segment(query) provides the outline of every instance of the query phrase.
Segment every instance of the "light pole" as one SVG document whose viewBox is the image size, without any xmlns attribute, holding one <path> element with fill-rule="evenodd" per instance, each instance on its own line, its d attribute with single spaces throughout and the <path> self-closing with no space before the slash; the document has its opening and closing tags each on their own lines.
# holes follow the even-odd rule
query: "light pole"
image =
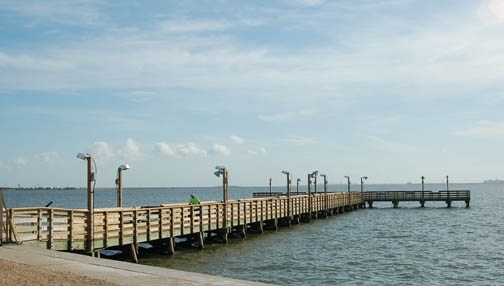
<svg viewBox="0 0 504 286">
<path fill-rule="evenodd" d="M 287 208 L 287 214 L 290 219 L 290 203 L 291 185 L 291 179 L 290 172 L 286 171 L 282 171 L 282 174 L 285 174 L 287 178 L 287 201 L 288 199 Z"/>
<path fill-rule="evenodd" d="M 447 174 L 446 176 L 446 182 L 447 198 L 448 205 L 450 208 L 451 204 L 450 198 L 449 187 L 449 179 L 448 181 L 449 176 Z"/>
<path fill-rule="evenodd" d="M 269 181 L 269 188 L 270 198 L 272 195 L 272 178 L 270 178 Z"/>
<path fill-rule="evenodd" d="M 421 180 L 422 192 L 422 198 L 424 198 L 424 181 L 425 177 L 423 176 L 421 176 Z"/>
<path fill-rule="evenodd" d="M 218 177 L 220 177 L 221 174 L 223 178 L 223 203 L 224 201 L 227 205 L 228 197 L 228 173 L 227 169 L 223 166 L 217 166 L 215 167 L 216 171 L 213 173 Z"/>
<path fill-rule="evenodd" d="M 319 171 L 313 171 L 312 173 L 308 174 L 307 178 L 308 182 L 308 201 L 309 215 L 308 220 L 312 219 L 311 218 L 313 205 L 311 193 L 311 179 L 314 178 L 315 184 L 315 194 L 316 192 L 316 179 L 318 172 Z"/>
<path fill-rule="evenodd" d="M 87 160 L 87 205 L 88 209 L 87 226 L 87 231 L 88 249 L 93 255 L 94 249 L 94 190 L 95 178 L 95 174 L 93 170 L 93 165 L 94 161 L 92 156 L 87 153 L 78 153 L 76 157 L 83 160 Z"/>
<path fill-rule="evenodd" d="M 327 213 L 328 205 L 327 188 L 327 183 L 328 183 L 327 179 L 327 175 L 325 174 L 320 174 L 320 176 L 324 178 L 324 196 L 325 210 Z"/>
<path fill-rule="evenodd" d="M 350 177 L 349 176 L 345 176 L 343 177 L 347 178 L 347 187 L 349 193 L 350 191 Z"/>
<path fill-rule="evenodd" d="M 297 186 L 296 193 L 298 196 L 299 192 L 299 184 L 301 180 L 300 178 L 297 178 Z"/>
<path fill-rule="evenodd" d="M 223 182 L 222 180 L 223 188 L 223 192 L 224 212 L 223 214 L 224 218 L 224 227 L 227 228 L 227 224 L 228 196 L 228 173 L 227 169 L 223 166 L 217 166 L 215 167 L 216 171 L 214 173 L 218 178 L 222 173 Z"/>
<path fill-rule="evenodd" d="M 317 180 L 318 170 L 314 171 L 311 174 L 314 179 L 314 192 L 316 195 L 317 191 Z"/>
<path fill-rule="evenodd" d="M 361 192 L 363 192 L 363 188 L 364 180 L 366 180 L 369 178 L 366 176 L 364 176 L 360 178 L 361 184 Z"/>
<path fill-rule="evenodd" d="M 123 207 L 123 199 L 122 180 L 122 171 L 127 170 L 131 167 L 127 164 L 123 164 L 118 167 L 117 174 L 117 178 L 115 182 L 117 186 L 117 207 Z"/>
<path fill-rule="evenodd" d="M 307 175 L 308 189 L 308 207 L 309 213 L 308 218 L 309 222 L 311 220 L 312 210 L 312 205 L 311 188 L 311 180 L 313 177 L 313 173 L 311 173 Z"/>
</svg>

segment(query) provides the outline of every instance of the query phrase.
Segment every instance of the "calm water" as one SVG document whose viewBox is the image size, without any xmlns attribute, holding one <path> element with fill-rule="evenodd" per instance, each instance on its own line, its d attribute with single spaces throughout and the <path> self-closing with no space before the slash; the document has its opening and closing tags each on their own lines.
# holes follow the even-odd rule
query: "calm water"
<svg viewBox="0 0 504 286">
<path fill-rule="evenodd" d="M 504 184 L 450 184 L 450 189 L 471 189 L 471 207 L 466 210 L 464 202 L 454 202 L 451 209 L 447 209 L 444 202 L 427 202 L 425 208 L 419 208 L 419 203 L 401 203 L 399 209 L 393 209 L 391 203 L 375 203 L 376 208 L 360 210 L 287 228 L 281 228 L 278 232 L 267 231 L 262 235 L 250 234 L 245 238 L 231 239 L 227 245 L 217 244 L 206 244 L 204 250 L 190 249 L 177 251 L 173 256 L 161 255 L 151 255 L 141 259 L 139 263 L 242 279 L 284 285 L 441 285 L 500 285 L 504 276 L 504 228 L 501 224 L 504 216 Z M 86 208 L 86 190 L 50 190 L 46 191 L 8 190 L 4 193 L 8 207 L 25 206 L 41 206 L 53 200 L 52 207 Z M 156 205 L 163 203 L 187 201 L 190 193 L 196 193 L 204 200 L 221 200 L 221 187 L 209 188 L 145 189 L 125 189 L 124 194 L 125 206 Z M 98 190 L 96 192 L 95 207 L 115 206 L 116 190 Z M 268 191 L 267 187 L 256 188 L 240 187 L 230 187 L 230 200 L 251 197 L 252 192 Z M 366 185 L 367 190 L 419 190 L 419 185 Z M 447 187 L 441 185 L 426 185 L 426 190 L 436 191 Z M 347 186 L 329 186 L 330 191 L 345 191 Z M 275 192 L 286 188 L 274 188 Z"/>
</svg>

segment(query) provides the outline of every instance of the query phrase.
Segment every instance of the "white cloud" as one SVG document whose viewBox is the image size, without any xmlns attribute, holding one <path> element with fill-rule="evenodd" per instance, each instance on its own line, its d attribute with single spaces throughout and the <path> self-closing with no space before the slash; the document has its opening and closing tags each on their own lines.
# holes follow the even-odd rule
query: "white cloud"
<svg viewBox="0 0 504 286">
<path fill-rule="evenodd" d="M 224 155 L 228 156 L 232 153 L 226 146 L 219 144 L 215 144 L 211 147 L 209 151 L 203 148 L 198 147 L 197 145 L 191 142 L 177 145 L 174 149 L 167 143 L 163 142 L 155 143 L 154 151 L 168 157 L 182 156 L 186 157 L 197 156 L 207 156 L 208 153 Z"/>
<path fill-rule="evenodd" d="M 3 0 L 0 11 L 11 11 L 27 17 L 32 21 L 27 21 L 27 25 L 35 25 L 38 23 L 45 25 L 49 22 L 75 26 L 78 25 L 96 25 L 102 17 L 95 5 L 99 3 L 98 1 L 42 1 L 29 1 Z"/>
<path fill-rule="evenodd" d="M 313 112 L 308 110 L 300 110 L 302 111 L 290 112 L 281 112 L 273 114 L 262 114 L 258 115 L 258 119 L 263 120 L 261 121 L 276 122 L 284 122 L 297 119 L 311 117 L 313 114 Z"/>
<path fill-rule="evenodd" d="M 97 142 L 94 142 L 91 147 L 91 151 L 92 150 L 90 153 L 96 160 L 108 160 L 116 156 L 115 151 L 114 153 L 111 147 L 110 147 L 108 143 L 101 141 Z"/>
<path fill-rule="evenodd" d="M 305 6 L 311 7 L 314 6 L 318 6 L 323 4 L 327 1 L 325 0 L 295 0 L 294 2 L 300 5 Z M 288 2 L 290 2 L 289 0 Z"/>
<path fill-rule="evenodd" d="M 242 144 L 244 143 L 244 139 L 240 137 L 233 135 L 230 137 L 233 142 L 238 144 Z"/>
<path fill-rule="evenodd" d="M 264 148 L 259 148 L 258 150 L 254 150 L 250 149 L 246 152 L 248 152 L 248 154 L 253 155 L 263 154 L 267 153 L 266 149 Z"/>
<path fill-rule="evenodd" d="M 479 123 L 480 126 L 467 129 L 455 132 L 455 135 L 463 137 L 468 137 L 488 139 L 504 140 L 504 123 L 499 123 L 493 122 L 483 121 Z"/>
<path fill-rule="evenodd" d="M 56 152 L 45 152 L 34 156 L 35 159 L 38 160 L 45 162 L 52 162 L 60 159 L 60 155 Z"/>
<path fill-rule="evenodd" d="M 208 152 L 204 149 L 202 149 L 195 145 L 195 144 L 191 142 L 184 144 L 180 144 L 176 146 L 177 154 L 179 154 L 183 156 L 206 156 Z"/>
<path fill-rule="evenodd" d="M 119 150 L 118 153 L 123 159 L 139 160 L 143 159 L 143 156 L 138 145 L 133 139 L 129 138 L 128 138 L 125 143 L 123 149 Z"/>
<path fill-rule="evenodd" d="M 231 151 L 225 146 L 220 144 L 214 144 L 212 147 L 211 152 L 214 154 L 224 155 L 227 156 L 231 155 Z"/>
<path fill-rule="evenodd" d="M 18 167 L 22 167 L 26 165 L 27 164 L 26 160 L 22 157 L 17 157 L 16 159 L 15 157 L 14 164 Z"/>
<path fill-rule="evenodd" d="M 406 144 L 399 143 L 388 141 L 378 137 L 372 136 L 367 136 L 376 146 L 379 149 L 385 152 L 398 153 L 418 153 L 429 152 L 426 148 L 418 146 Z"/>
<path fill-rule="evenodd" d="M 493 25 L 496 24 L 504 23 L 504 1 L 500 0 L 485 0 L 479 9 L 478 14 L 481 18 L 485 24 Z"/>
<path fill-rule="evenodd" d="M 282 139 L 282 141 L 292 143 L 294 143 L 298 145 L 304 145 L 317 143 L 319 141 L 315 138 L 311 137 L 293 136 L 295 137 L 285 138 L 287 139 Z"/>
<path fill-rule="evenodd" d="M 175 20 L 169 20 L 158 23 L 159 29 L 165 32 L 174 33 L 202 32 L 215 31 L 223 31 L 228 29 L 232 25 L 226 21 L 216 20 L 190 20 L 179 19 Z"/>
<path fill-rule="evenodd" d="M 153 100 L 157 95 L 157 93 L 152 91 L 140 90 L 136 90 L 131 92 L 129 97 L 133 99 L 132 100 L 139 103 L 146 102 Z"/>
<path fill-rule="evenodd" d="M 169 144 L 164 142 L 158 142 L 160 143 L 156 143 L 154 147 L 154 151 L 163 155 L 167 157 L 173 157 L 176 155 L 175 151 L 171 148 Z"/>
</svg>

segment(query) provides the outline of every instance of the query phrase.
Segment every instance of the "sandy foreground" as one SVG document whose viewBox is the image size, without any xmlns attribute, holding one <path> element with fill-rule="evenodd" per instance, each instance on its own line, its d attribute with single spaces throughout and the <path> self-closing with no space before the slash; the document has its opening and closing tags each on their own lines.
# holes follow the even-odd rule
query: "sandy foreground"
<svg viewBox="0 0 504 286">
<path fill-rule="evenodd" d="M 0 285 L 5 286 L 34 285 L 46 286 L 50 285 L 87 286 L 115 286 L 120 285 L 103 280 L 93 278 L 64 271 L 57 271 L 35 266 L 25 265 L 3 260 L 0 257 Z"/>
</svg>

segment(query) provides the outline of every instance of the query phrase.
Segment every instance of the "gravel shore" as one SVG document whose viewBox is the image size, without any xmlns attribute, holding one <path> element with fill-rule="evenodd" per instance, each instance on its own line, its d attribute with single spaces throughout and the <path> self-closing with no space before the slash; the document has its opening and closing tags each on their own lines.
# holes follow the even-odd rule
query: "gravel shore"
<svg viewBox="0 0 504 286">
<path fill-rule="evenodd" d="M 96 279 L 68 272 L 51 270 L 39 267 L 20 264 L 0 259 L 0 285 L 5 286 L 34 285 L 47 286 L 51 285 L 64 286 L 115 286 L 120 285 L 103 280 Z"/>
</svg>

